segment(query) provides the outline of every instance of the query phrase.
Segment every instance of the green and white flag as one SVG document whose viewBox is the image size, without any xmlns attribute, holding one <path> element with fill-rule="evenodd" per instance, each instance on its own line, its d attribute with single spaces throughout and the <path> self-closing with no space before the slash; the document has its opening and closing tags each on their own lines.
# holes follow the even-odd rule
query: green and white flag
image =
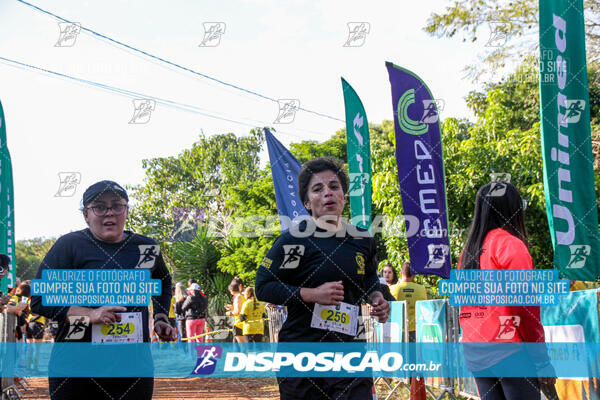
<svg viewBox="0 0 600 400">
<path fill-rule="evenodd" d="M 16 261 L 15 250 L 14 227 L 14 206 L 13 185 L 12 168 L 10 154 L 7 146 L 5 116 L 0 102 L 0 253 L 7 254 L 11 259 L 9 270 L 8 274 L 4 278 L 0 280 L 0 290 L 6 294 L 8 287 L 14 287 L 16 283 Z"/>
<path fill-rule="evenodd" d="M 345 105 L 347 144 L 347 152 L 350 182 L 348 191 L 350 204 L 352 223 L 362 228 L 369 229 L 371 224 L 371 175 L 370 142 L 368 122 L 364 108 L 360 99 L 352 87 L 342 77 L 342 83 Z"/>
<path fill-rule="evenodd" d="M 540 102 L 542 130 L 541 138 L 544 167 L 544 182 L 546 206 L 554 252 L 554 265 L 563 277 L 575 280 L 595 280 L 600 274 L 600 246 L 596 197 L 594 180 L 590 122 L 590 110 L 585 45 L 585 38 L 582 0 L 540 0 Z"/>
</svg>

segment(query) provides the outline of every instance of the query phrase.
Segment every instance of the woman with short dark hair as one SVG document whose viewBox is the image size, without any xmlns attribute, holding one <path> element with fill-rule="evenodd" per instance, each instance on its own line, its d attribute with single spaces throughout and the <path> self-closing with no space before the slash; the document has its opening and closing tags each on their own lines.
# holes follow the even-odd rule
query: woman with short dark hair
<svg viewBox="0 0 600 400">
<path fill-rule="evenodd" d="M 256 279 L 256 295 L 259 300 L 279 305 L 287 305 L 288 315 L 279 334 L 279 342 L 345 342 L 364 341 L 357 336 L 361 304 L 366 301 L 372 305 L 371 315 L 385 323 L 389 313 L 389 305 L 382 295 L 377 274 L 376 248 L 374 239 L 365 230 L 345 223 L 342 219 L 348 188 L 348 179 L 339 160 L 320 158 L 305 163 L 299 175 L 299 196 L 311 217 L 279 236 L 259 267 Z M 278 378 L 281 400 L 331 398 L 340 400 L 347 399 L 372 399 L 373 378 L 291 378 Z"/>
</svg>

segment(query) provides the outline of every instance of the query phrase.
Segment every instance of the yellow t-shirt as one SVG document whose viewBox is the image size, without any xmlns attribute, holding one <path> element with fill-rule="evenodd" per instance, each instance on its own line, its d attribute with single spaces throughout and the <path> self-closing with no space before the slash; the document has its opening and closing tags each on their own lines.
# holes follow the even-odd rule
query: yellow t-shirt
<svg viewBox="0 0 600 400">
<path fill-rule="evenodd" d="M 46 318 L 37 314 L 29 313 L 29 314 L 27 317 L 27 322 L 36 322 L 42 324 L 44 327 L 46 324 Z M 31 299 L 30 297 L 28 300 L 28 305 L 30 305 Z"/>
<path fill-rule="evenodd" d="M 244 302 L 242 307 L 241 314 L 246 316 L 246 320 L 243 322 L 243 335 L 264 334 L 264 321 L 262 317 L 265 311 L 265 303 L 258 301 L 256 303 L 256 307 L 254 307 L 254 302 L 250 299 Z"/>
<path fill-rule="evenodd" d="M 419 300 L 427 300 L 427 295 L 425 287 L 419 284 L 412 282 L 400 282 L 390 287 L 390 291 L 391 293 L 397 301 L 407 301 L 408 315 L 409 327 L 409 331 L 416 331 L 415 310 L 415 303 Z"/>
<path fill-rule="evenodd" d="M 235 315 L 234 313 L 233 317 L 234 317 L 233 325 L 239 329 L 243 329 L 243 322 L 239 320 L 239 314 Z M 245 295 L 239 294 L 233 298 L 234 307 L 235 309 L 235 302 L 238 301 L 243 305 L 243 304 L 246 300 L 244 296 Z M 240 301 L 238 299 L 238 295 L 239 297 Z M 241 309 L 240 307 L 240 311 L 241 313 Z"/>
<path fill-rule="evenodd" d="M 174 295 L 171 300 L 170 308 L 169 311 L 168 318 L 173 319 L 175 319 L 175 313 L 174 308 L 176 303 L 176 299 Z"/>
</svg>

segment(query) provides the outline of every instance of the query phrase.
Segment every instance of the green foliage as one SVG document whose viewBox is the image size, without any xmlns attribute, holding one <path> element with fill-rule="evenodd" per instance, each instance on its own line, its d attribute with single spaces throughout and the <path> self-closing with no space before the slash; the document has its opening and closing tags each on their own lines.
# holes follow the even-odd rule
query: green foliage
<svg viewBox="0 0 600 400">
<path fill-rule="evenodd" d="M 234 211 L 232 217 L 233 227 L 230 233 L 223 239 L 221 248 L 222 257 L 218 264 L 220 270 L 235 275 L 239 275 L 249 286 L 254 280 L 258 265 L 272 245 L 280 230 L 277 214 L 277 210 L 270 167 L 266 166 L 254 181 L 242 181 L 229 189 L 229 198 L 225 206 Z"/>
<path fill-rule="evenodd" d="M 149 235 L 161 241 L 165 241 L 170 237 L 173 227 L 172 211 L 174 207 L 199 207 L 205 210 L 209 217 L 219 217 L 227 213 L 224 204 L 227 198 L 227 188 L 243 181 L 250 182 L 256 178 L 259 170 L 258 157 L 263 142 L 261 130 L 252 130 L 248 136 L 238 138 L 233 134 L 219 134 L 208 137 L 203 135 L 193 144 L 191 149 L 187 149 L 175 157 L 156 158 L 143 161 L 143 168 L 147 171 L 143 186 L 128 188 L 131 192 L 131 197 L 136 199 L 135 206 L 130 213 L 128 228 L 140 233 Z"/>
<path fill-rule="evenodd" d="M 482 41 L 486 45 L 486 52 L 480 55 L 480 62 L 468 65 L 465 69 L 476 79 L 481 78 L 484 73 L 497 70 L 512 60 L 524 61 L 528 57 L 537 57 L 538 39 L 538 0 L 513 0 L 509 2 L 501 0 L 468 0 L 464 1 L 455 1 L 441 13 L 432 13 L 424 29 L 428 34 L 440 37 L 448 37 L 461 36 L 464 42 Z M 584 0 L 587 52 L 590 61 L 600 61 L 600 0 Z M 492 35 L 499 35 L 506 38 L 506 44 L 501 40 L 491 44 Z"/>
<path fill-rule="evenodd" d="M 346 130 L 343 129 L 336 132 L 334 136 L 321 144 L 314 140 L 306 140 L 297 144 L 295 143 L 290 144 L 290 150 L 301 164 L 318 157 L 334 157 L 343 161 L 347 161 L 346 136 Z"/>
<path fill-rule="evenodd" d="M 218 241 L 209 235 L 209 230 L 207 226 L 203 224 L 198 227 L 197 234 L 193 240 L 189 242 L 175 242 L 170 245 L 173 267 L 172 269 L 174 282 L 181 282 L 186 286 L 188 279 L 195 278 L 201 288 L 207 296 L 209 301 L 209 312 L 212 315 L 221 315 L 225 311 L 224 306 L 228 300 L 228 296 L 227 286 L 231 280 L 232 276 L 227 274 L 220 273 L 217 269 L 217 264 L 221 256 L 218 247 Z"/>
<path fill-rule="evenodd" d="M 17 269 L 16 274 L 22 281 L 27 280 L 34 279 L 38 269 L 43 259 L 56 240 L 55 238 L 48 239 L 38 238 L 27 240 L 21 240 L 16 242 L 16 263 Z"/>
</svg>

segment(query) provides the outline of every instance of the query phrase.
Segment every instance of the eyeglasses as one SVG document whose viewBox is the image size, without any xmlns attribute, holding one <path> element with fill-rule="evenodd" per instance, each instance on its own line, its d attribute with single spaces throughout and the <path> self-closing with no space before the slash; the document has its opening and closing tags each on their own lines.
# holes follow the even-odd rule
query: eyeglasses
<svg viewBox="0 0 600 400">
<path fill-rule="evenodd" d="M 109 212 L 107 211 L 112 210 L 114 215 L 122 215 L 128 207 L 126 204 L 115 204 L 110 207 L 108 207 L 105 205 L 97 205 L 89 207 L 87 207 L 87 209 L 91 209 L 96 216 L 104 216 Z"/>
</svg>

